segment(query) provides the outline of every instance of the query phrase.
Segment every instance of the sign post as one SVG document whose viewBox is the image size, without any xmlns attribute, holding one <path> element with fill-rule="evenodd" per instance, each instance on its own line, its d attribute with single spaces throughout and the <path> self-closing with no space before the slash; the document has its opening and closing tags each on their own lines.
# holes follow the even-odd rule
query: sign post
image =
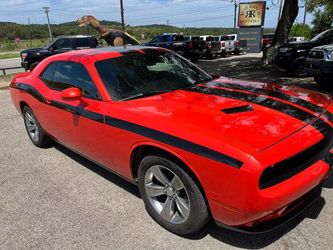
<svg viewBox="0 0 333 250">
<path fill-rule="evenodd" d="M 239 25 L 238 34 L 238 40 L 247 40 L 248 51 L 252 53 L 257 53 L 261 51 L 262 45 L 262 35 L 263 31 L 262 26 L 264 25 L 266 6 L 266 1 L 260 1 L 256 2 L 239 3 L 238 27 Z"/>
</svg>

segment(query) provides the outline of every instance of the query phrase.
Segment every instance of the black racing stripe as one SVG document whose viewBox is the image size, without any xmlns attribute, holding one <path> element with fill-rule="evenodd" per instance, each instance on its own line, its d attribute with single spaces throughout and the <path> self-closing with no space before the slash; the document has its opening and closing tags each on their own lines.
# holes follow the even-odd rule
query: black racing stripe
<svg viewBox="0 0 333 250">
<path fill-rule="evenodd" d="M 82 107 L 77 107 L 73 106 L 54 100 L 49 103 L 44 102 L 45 99 L 43 95 L 38 92 L 35 88 L 27 84 L 21 83 L 19 89 L 25 91 L 33 96 L 38 100 L 54 107 L 65 110 L 74 114 L 85 117 L 92 120 L 125 130 L 131 132 L 141 135 L 184 150 L 198 155 L 203 157 L 223 163 L 236 168 L 241 168 L 243 162 L 224 154 L 200 145 L 191 142 L 156 130 L 126 121 L 115 118 L 102 115 L 101 114 L 86 110 Z"/>
<path fill-rule="evenodd" d="M 244 101 L 260 105 L 281 112 L 297 119 L 305 123 L 309 123 L 317 117 L 309 113 L 296 107 L 280 101 L 272 99 L 268 97 L 240 92 L 226 89 L 221 89 L 209 87 L 202 86 L 198 86 L 198 85 L 191 88 L 183 89 L 186 91 L 190 91 L 205 94 L 223 97 Z"/>
<path fill-rule="evenodd" d="M 253 93 L 266 95 L 270 97 L 274 97 L 283 100 L 299 105 L 315 113 L 322 114 L 324 114 L 322 116 L 329 120 L 329 121 L 333 123 L 333 114 L 327 111 L 325 113 L 325 109 L 319 106 L 307 101 L 300 98 L 288 95 L 284 93 L 283 93 L 277 89 L 273 91 L 274 90 L 261 89 L 263 88 L 256 87 L 252 85 L 243 85 L 235 83 L 213 82 L 207 84 L 207 86 L 211 86 L 222 87 L 230 88 L 238 90 L 243 90 L 248 91 Z"/>
<path fill-rule="evenodd" d="M 243 162 L 221 153 L 213 150 L 191 142 L 168 134 L 149 128 L 136 124 L 115 118 L 110 117 L 106 116 L 105 119 L 105 123 L 112 126 L 141 135 L 145 137 L 150 138 L 181 149 L 216 161 L 221 162 L 234 167 L 239 168 L 243 165 Z"/>
<path fill-rule="evenodd" d="M 31 95 L 41 102 L 44 102 L 45 98 L 39 91 L 30 85 L 22 83 L 16 83 L 16 86 L 12 88 L 15 88 L 25 92 Z"/>
<path fill-rule="evenodd" d="M 332 168 L 333 164 L 333 154 L 332 153 L 328 153 L 327 156 L 322 160 L 325 162 Z"/>
<path fill-rule="evenodd" d="M 86 110 L 85 109 L 81 107 L 77 107 L 66 104 L 61 102 L 56 101 L 52 100 L 54 101 L 51 101 L 50 105 L 67 111 L 80 116 L 96 121 L 102 123 L 104 123 L 104 116 L 98 113 Z"/>
</svg>

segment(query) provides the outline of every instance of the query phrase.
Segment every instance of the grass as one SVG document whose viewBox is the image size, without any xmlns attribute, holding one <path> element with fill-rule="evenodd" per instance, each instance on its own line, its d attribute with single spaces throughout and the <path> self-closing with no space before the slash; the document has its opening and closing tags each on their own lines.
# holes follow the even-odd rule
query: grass
<svg viewBox="0 0 333 250">
<path fill-rule="evenodd" d="M 0 54 L 0 59 L 4 59 L 15 58 L 20 57 L 20 54 L 18 53 L 3 53 L 5 54 Z"/>
</svg>

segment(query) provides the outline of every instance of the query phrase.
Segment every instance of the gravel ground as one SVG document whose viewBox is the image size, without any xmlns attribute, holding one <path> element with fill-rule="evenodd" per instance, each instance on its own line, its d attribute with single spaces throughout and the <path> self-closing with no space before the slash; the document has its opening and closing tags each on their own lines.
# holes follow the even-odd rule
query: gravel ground
<svg viewBox="0 0 333 250">
<path fill-rule="evenodd" d="M 253 236 L 218 228 L 212 221 L 198 233 L 191 238 L 183 238 L 172 234 L 166 231 L 154 222 L 147 214 L 137 188 L 81 157 L 59 145 L 44 149 L 34 147 L 26 134 L 22 119 L 12 105 L 8 91 L 0 86 L 0 126 L 1 130 L 0 163 L 0 249 L 93 249 L 145 249 L 149 248 L 162 249 L 224 249 L 237 248 L 256 249 L 264 247 L 268 249 L 331 249 L 333 244 L 333 199 L 332 194 L 333 178 L 332 174 L 326 183 L 321 198 L 296 219 L 279 229 L 267 234 Z M 214 73 L 220 73 L 219 69 L 230 65 L 227 58 L 213 62 L 202 61 L 198 63 L 204 67 L 216 65 Z M 226 62 L 223 67 L 222 61 Z"/>
</svg>

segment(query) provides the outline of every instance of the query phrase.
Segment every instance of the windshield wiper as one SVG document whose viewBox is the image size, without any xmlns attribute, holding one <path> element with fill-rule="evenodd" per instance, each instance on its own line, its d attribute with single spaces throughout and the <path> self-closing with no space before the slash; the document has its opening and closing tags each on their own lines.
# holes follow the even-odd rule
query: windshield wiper
<svg viewBox="0 0 333 250">
<path fill-rule="evenodd" d="M 178 89 L 178 88 L 176 89 L 170 89 L 164 90 L 152 91 L 146 92 L 135 94 L 131 96 L 124 98 L 121 100 L 124 101 L 131 100 L 139 98 L 147 97 L 159 94 L 161 94 L 176 90 Z"/>
</svg>

